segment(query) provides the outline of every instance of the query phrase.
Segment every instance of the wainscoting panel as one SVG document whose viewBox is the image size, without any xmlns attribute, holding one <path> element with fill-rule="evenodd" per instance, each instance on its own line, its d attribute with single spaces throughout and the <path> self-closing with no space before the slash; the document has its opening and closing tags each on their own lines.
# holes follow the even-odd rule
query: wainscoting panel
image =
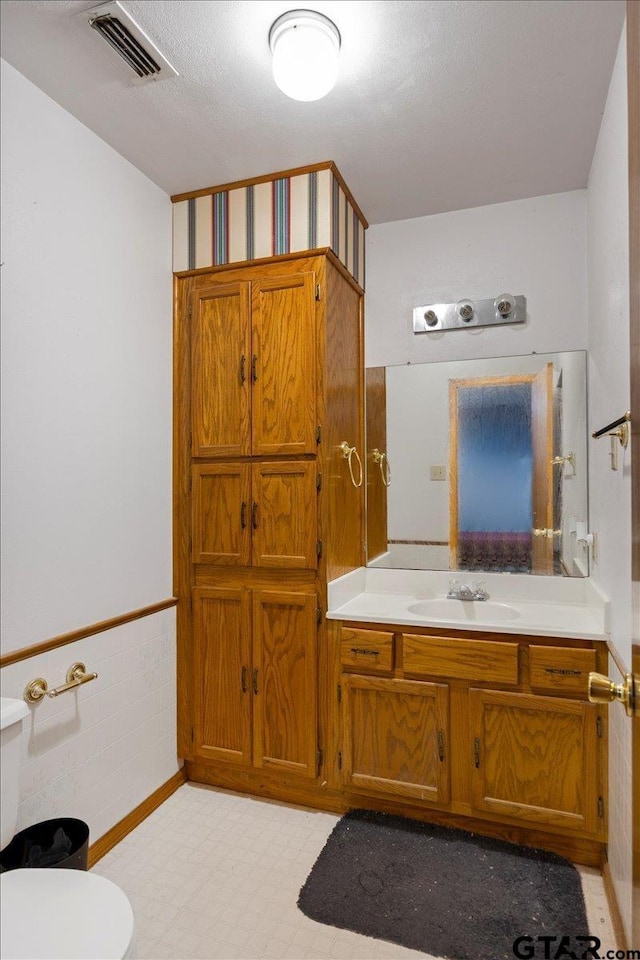
<svg viewBox="0 0 640 960">
<path fill-rule="evenodd" d="M 30 715 L 23 723 L 22 763 L 18 830 L 39 821 L 59 816 L 79 817 L 89 823 L 92 844 L 177 773 L 180 766 L 176 753 L 176 649 L 175 608 L 171 608 L 4 667 L 0 672 L 1 696 L 21 698 L 29 680 L 44 677 L 50 688 L 63 682 L 68 668 L 76 661 L 84 663 L 88 671 L 97 671 L 99 678 L 54 699 L 46 698 L 30 708 Z"/>
</svg>

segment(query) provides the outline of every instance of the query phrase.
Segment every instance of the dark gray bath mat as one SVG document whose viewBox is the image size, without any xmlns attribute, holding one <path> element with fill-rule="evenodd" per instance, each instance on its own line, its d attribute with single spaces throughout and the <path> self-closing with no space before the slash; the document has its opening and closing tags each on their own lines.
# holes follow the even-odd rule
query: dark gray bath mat
<svg viewBox="0 0 640 960">
<path fill-rule="evenodd" d="M 576 938 L 589 935 L 579 874 L 570 862 L 554 854 L 482 837 L 463 831 L 357 809 L 344 816 L 335 827 L 301 891 L 297 905 L 310 919 L 453 960 L 511 960 L 518 956 L 544 956 L 544 942 L 537 937 L 556 937 L 548 955 L 555 956 L 564 936 L 564 947 L 581 957 L 589 944 Z M 514 941 L 520 937 L 532 938 L 520 944 L 514 954 Z"/>
</svg>

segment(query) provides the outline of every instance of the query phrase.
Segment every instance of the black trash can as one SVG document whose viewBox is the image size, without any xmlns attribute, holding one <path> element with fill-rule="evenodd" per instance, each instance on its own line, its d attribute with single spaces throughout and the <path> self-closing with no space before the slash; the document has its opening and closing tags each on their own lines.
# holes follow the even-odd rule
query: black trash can
<svg viewBox="0 0 640 960">
<path fill-rule="evenodd" d="M 84 870 L 88 870 L 89 827 L 85 822 L 74 818 L 56 818 L 32 825 L 17 833 L 4 850 L 0 852 L 0 868 L 2 872 L 18 868 L 46 867 Z"/>
</svg>

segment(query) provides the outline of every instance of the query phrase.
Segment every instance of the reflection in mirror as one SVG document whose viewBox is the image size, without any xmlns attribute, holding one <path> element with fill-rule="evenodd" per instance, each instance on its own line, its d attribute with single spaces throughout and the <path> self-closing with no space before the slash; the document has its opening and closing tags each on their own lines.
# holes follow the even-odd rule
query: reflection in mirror
<svg viewBox="0 0 640 960">
<path fill-rule="evenodd" d="M 586 354 L 579 352 L 373 368 L 366 369 L 367 491 L 367 550 L 369 566 L 417 569 L 443 569 L 568 576 L 588 576 L 588 547 L 576 537 L 576 523 L 587 520 Z"/>
</svg>

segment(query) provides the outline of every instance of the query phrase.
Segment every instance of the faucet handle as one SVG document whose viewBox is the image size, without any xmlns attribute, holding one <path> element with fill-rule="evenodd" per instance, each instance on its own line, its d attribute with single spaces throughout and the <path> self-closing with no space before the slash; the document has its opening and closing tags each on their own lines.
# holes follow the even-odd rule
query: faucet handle
<svg viewBox="0 0 640 960">
<path fill-rule="evenodd" d="M 456 578 L 452 578 L 449 580 L 448 593 L 448 598 L 456 598 L 459 596 L 460 586 L 460 581 Z"/>
<path fill-rule="evenodd" d="M 486 589 L 485 581 L 481 580 L 478 580 L 473 583 L 473 587 L 475 599 L 482 600 L 486 600 L 489 595 Z"/>
</svg>

